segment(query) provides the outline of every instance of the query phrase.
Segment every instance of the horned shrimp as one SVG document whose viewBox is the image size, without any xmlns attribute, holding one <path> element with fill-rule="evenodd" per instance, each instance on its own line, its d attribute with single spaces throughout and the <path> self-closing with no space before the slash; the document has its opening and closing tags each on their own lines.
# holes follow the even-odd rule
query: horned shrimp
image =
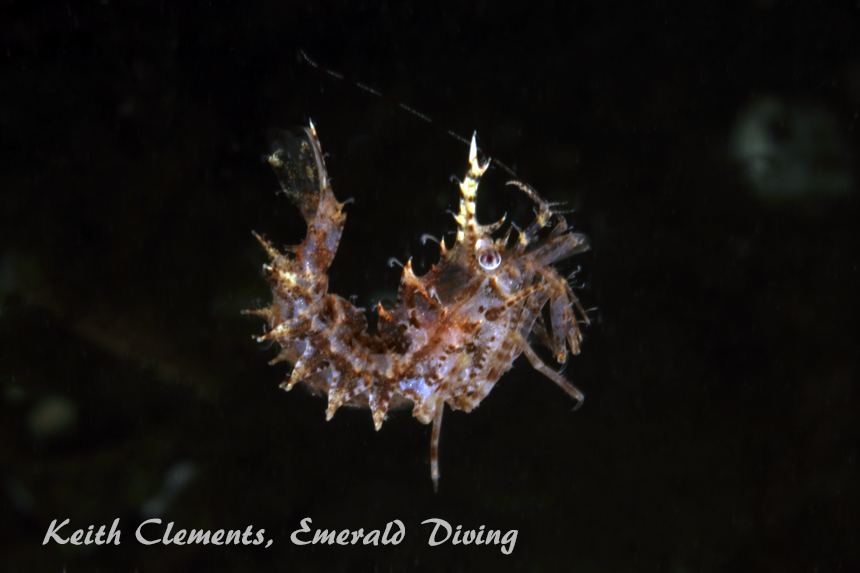
<svg viewBox="0 0 860 573">
<path fill-rule="evenodd" d="M 565 220 L 527 184 L 511 181 L 535 203 L 535 220 L 512 240 L 510 227 L 502 237 L 492 238 L 505 219 L 485 226 L 477 223 L 475 211 L 477 189 L 490 161 L 479 162 L 474 134 L 471 140 L 468 171 L 460 186 L 460 199 L 455 243 L 449 248 L 441 240 L 439 261 L 424 276 L 415 276 L 410 260 L 404 266 L 395 305 L 389 310 L 378 304 L 377 334 L 369 334 L 366 315 L 347 300 L 328 292 L 327 271 L 335 257 L 347 215 L 333 193 L 314 123 L 295 132 L 276 131 L 269 160 L 285 193 L 299 209 L 308 226 L 305 241 L 282 252 L 254 232 L 271 260 L 262 268 L 272 290 L 273 302 L 266 308 L 244 311 L 266 319 L 269 329 L 255 340 L 278 342 L 281 351 L 269 364 L 288 361 L 293 368 L 281 387 L 289 391 L 300 381 L 328 400 L 326 419 L 330 420 L 341 406 L 369 407 L 376 430 L 380 429 L 390 409 L 411 404 L 413 416 L 426 425 L 431 423 L 431 477 L 436 490 L 439 482 L 438 445 L 444 406 L 468 412 L 477 407 L 520 354 L 524 354 L 534 368 L 554 382 L 581 405 L 584 395 L 537 355 L 528 342 L 531 334 L 551 350 L 559 364 L 565 362 L 569 353 L 579 354 L 582 337 L 578 321 L 588 324 L 588 318 L 567 280 L 551 264 L 590 248 L 587 236 L 571 232 Z M 550 231 L 540 232 L 554 221 Z"/>
</svg>

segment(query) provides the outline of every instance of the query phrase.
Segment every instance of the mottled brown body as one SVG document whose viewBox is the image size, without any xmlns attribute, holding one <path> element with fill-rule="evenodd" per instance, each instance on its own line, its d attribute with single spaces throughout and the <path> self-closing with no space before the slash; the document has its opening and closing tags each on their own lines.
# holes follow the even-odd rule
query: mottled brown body
<svg viewBox="0 0 860 573">
<path fill-rule="evenodd" d="M 581 403 L 584 395 L 558 373 L 544 364 L 527 343 L 532 333 L 552 350 L 559 362 L 565 362 L 568 350 L 578 355 L 581 338 L 577 317 L 589 322 L 567 280 L 549 265 L 588 248 L 587 236 L 569 232 L 566 222 L 528 186 L 512 181 L 537 204 L 535 221 L 510 242 L 511 231 L 495 240 L 491 236 L 504 222 L 480 226 L 475 219 L 475 197 L 480 179 L 489 163 L 479 163 L 473 136 L 466 179 L 460 185 L 461 196 L 456 243 L 449 250 L 442 240 L 440 261 L 425 275 L 417 278 L 408 262 L 404 268 L 395 306 L 389 311 L 378 305 L 378 334 L 368 335 L 366 315 L 341 297 L 328 293 L 327 270 L 335 255 L 346 218 L 331 189 L 314 124 L 297 135 L 277 131 L 270 160 L 284 190 L 301 211 L 309 227 L 305 241 L 283 254 L 255 233 L 272 260 L 264 268 L 274 296 L 270 307 L 246 312 L 266 318 L 270 329 L 256 340 L 278 342 L 282 350 L 272 362 L 289 361 L 294 368 L 282 387 L 289 390 L 300 381 L 328 398 L 327 420 L 343 405 L 370 408 L 377 431 L 390 408 L 410 403 L 415 418 L 426 424 L 433 422 L 431 445 L 431 478 L 438 487 L 438 439 L 444 405 L 468 412 L 479 404 L 522 352 L 533 366 Z M 556 225 L 540 239 L 537 234 L 554 219 Z M 548 324 L 541 311 L 548 304 Z"/>
</svg>

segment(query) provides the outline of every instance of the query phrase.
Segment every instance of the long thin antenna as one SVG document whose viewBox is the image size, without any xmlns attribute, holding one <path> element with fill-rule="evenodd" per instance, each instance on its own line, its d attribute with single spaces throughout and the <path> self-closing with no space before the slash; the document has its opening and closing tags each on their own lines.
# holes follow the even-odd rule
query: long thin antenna
<svg viewBox="0 0 860 573">
<path fill-rule="evenodd" d="M 305 62 L 315 69 L 338 80 L 352 85 L 366 92 L 383 99 L 396 106 L 421 119 L 437 129 L 445 133 L 466 145 L 471 145 L 471 139 L 468 139 L 448 128 L 424 114 L 400 101 L 385 94 L 350 77 L 347 77 L 340 73 L 321 65 L 309 57 L 303 50 L 298 50 Z M 491 163 L 502 169 L 514 178 L 518 178 L 516 172 L 505 164 L 491 156 L 484 153 L 482 149 L 478 146 L 477 150 L 487 157 Z"/>
</svg>

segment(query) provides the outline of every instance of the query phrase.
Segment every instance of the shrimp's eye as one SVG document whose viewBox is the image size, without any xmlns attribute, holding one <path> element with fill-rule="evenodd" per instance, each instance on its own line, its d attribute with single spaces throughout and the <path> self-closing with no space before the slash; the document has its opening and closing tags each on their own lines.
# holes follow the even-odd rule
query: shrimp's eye
<svg viewBox="0 0 860 573">
<path fill-rule="evenodd" d="M 487 270 L 492 270 L 496 268 L 501 264 L 502 258 L 500 253 L 494 249 L 489 249 L 479 253 L 478 260 L 480 266 Z"/>
</svg>

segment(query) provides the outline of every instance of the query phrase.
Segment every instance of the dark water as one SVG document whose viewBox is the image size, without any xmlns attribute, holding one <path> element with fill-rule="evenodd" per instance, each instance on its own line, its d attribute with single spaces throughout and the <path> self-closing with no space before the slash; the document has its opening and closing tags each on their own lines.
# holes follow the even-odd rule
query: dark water
<svg viewBox="0 0 860 573">
<path fill-rule="evenodd" d="M 858 368 L 857 114 L 860 107 L 860 13 L 851 3 L 789 3 L 761 0 L 725 7 L 718 3 L 504 4 L 481 2 L 464 5 L 307 3 L 3 3 L 0 9 L 0 248 L 0 450 L 2 473 L 0 568 L 4 571 L 524 570 L 529 571 L 860 571 Z M 392 295 L 400 271 L 385 264 L 392 255 L 426 270 L 438 252 L 419 238 L 453 231 L 457 178 L 466 170 L 467 147 L 387 102 L 327 77 L 296 57 L 300 48 L 319 61 L 418 109 L 478 142 L 551 200 L 569 201 L 575 228 L 591 236 L 594 248 L 564 268 L 580 266 L 578 294 L 593 318 L 582 348 L 563 373 L 588 396 L 582 410 L 522 359 L 474 413 L 447 413 L 441 439 L 441 488 L 434 496 L 429 476 L 429 428 L 398 411 L 375 433 L 368 411 L 342 411 L 325 423 L 325 400 L 277 389 L 288 368 L 265 364 L 276 353 L 253 342 L 263 323 L 238 312 L 270 300 L 254 229 L 282 246 L 302 239 L 302 222 L 263 161 L 266 128 L 316 122 L 338 198 L 351 198 L 344 241 L 331 273 L 331 290 L 366 307 Z M 310 516 L 313 529 L 382 529 L 396 518 L 407 530 L 402 543 L 376 546 L 294 545 L 289 537 Z M 165 529 L 264 530 L 271 546 L 141 545 L 134 530 L 151 517 L 145 535 L 156 539 Z M 431 517 L 470 529 L 518 530 L 510 556 L 499 546 L 428 545 Z M 495 169 L 482 185 L 478 214 L 485 223 L 507 212 L 528 222 L 529 206 Z M 120 519 L 121 545 L 41 545 L 52 520 L 68 520 L 61 537 Z"/>
</svg>

